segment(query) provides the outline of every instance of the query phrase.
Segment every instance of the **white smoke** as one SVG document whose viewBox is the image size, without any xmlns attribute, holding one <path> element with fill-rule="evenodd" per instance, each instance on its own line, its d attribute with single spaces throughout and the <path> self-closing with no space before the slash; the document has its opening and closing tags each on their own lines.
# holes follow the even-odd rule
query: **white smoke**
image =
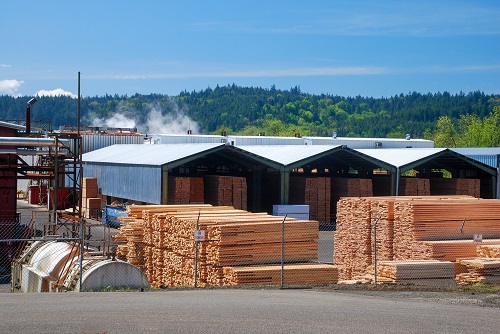
<svg viewBox="0 0 500 334">
<path fill-rule="evenodd" d="M 34 94 L 36 95 L 34 96 L 44 96 L 53 97 L 64 96 L 68 96 L 75 99 L 79 97 L 75 94 L 71 92 L 63 90 L 62 88 L 56 88 L 58 89 L 50 90 L 40 90 Z"/>
<path fill-rule="evenodd" d="M 146 109 L 149 111 L 145 117 L 135 110 L 131 110 L 122 104 L 117 108 L 121 111 L 113 114 L 110 118 L 105 119 L 95 118 L 92 121 L 92 126 L 97 127 L 132 128 L 136 128 L 140 133 L 147 134 L 187 134 L 189 129 L 193 135 L 199 133 L 199 127 L 197 123 L 192 120 L 175 104 L 172 105 L 172 110 L 168 113 L 164 113 L 159 106 L 149 105 Z"/>
</svg>

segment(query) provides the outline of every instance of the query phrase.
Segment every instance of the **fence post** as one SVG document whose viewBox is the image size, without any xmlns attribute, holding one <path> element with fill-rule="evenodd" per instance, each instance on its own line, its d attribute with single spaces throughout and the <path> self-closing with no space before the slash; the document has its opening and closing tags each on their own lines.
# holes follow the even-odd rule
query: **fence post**
<svg viewBox="0 0 500 334">
<path fill-rule="evenodd" d="M 287 217 L 287 213 L 285 213 L 285 215 L 282 221 L 282 226 L 281 248 L 281 273 L 280 288 L 283 288 L 284 284 L 284 266 L 285 248 L 284 244 L 285 234 L 285 221 Z"/>
</svg>

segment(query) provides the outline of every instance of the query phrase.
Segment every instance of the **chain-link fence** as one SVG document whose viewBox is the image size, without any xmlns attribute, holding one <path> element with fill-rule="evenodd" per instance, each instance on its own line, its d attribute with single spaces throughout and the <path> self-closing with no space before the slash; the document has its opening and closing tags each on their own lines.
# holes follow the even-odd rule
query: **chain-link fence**
<svg viewBox="0 0 500 334">
<path fill-rule="evenodd" d="M 364 197 L 340 198 L 337 204 L 336 230 L 323 230 L 317 221 L 250 212 L 225 206 L 197 205 L 132 205 L 127 207 L 126 215 L 119 218 L 121 226 L 115 229 L 96 221 L 84 220 L 82 225 L 71 222 L 52 224 L 39 219 L 31 230 L 31 236 L 48 238 L 47 228 L 56 228 L 57 240 L 25 241 L 14 246 L 10 240 L 0 240 L 2 252 L 2 291 L 63 291 L 156 288 L 242 286 L 288 287 L 293 286 L 327 286 L 337 284 L 392 284 L 427 287 L 454 287 L 465 284 L 500 284 L 500 201 L 479 199 L 466 196 L 426 197 L 403 197 Z"/>
</svg>

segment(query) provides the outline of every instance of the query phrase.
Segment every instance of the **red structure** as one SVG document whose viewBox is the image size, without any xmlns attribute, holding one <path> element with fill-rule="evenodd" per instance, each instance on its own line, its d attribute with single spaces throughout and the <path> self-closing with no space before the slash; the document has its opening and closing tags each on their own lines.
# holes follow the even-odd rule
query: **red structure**
<svg viewBox="0 0 500 334">
<path fill-rule="evenodd" d="M 16 217 L 17 203 L 17 174 L 15 168 L 10 169 L 9 166 L 16 166 L 17 162 L 17 155 L 9 153 L 5 154 L 1 152 L 1 150 L 10 149 L 15 149 L 15 147 L 9 146 L 0 146 L 0 235 L 0 240 L 14 239 L 16 230 L 19 224 Z M 0 242 L 0 274 L 10 271 L 10 263 L 15 249 L 12 242 Z M 16 126 L 10 126 L 7 124 L 0 124 L 0 137 L 17 137 L 17 130 Z"/>
</svg>

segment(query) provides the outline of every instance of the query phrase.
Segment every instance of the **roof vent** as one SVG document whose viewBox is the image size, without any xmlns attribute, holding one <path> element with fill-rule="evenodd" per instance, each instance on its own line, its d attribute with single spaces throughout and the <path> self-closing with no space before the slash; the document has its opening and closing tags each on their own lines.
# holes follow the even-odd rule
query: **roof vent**
<svg viewBox="0 0 500 334">
<path fill-rule="evenodd" d="M 335 140 L 337 137 L 337 132 L 333 132 L 332 136 Z"/>
<path fill-rule="evenodd" d="M 411 139 L 410 134 L 406 134 L 406 135 L 405 139 L 408 140 L 410 140 Z"/>
</svg>

